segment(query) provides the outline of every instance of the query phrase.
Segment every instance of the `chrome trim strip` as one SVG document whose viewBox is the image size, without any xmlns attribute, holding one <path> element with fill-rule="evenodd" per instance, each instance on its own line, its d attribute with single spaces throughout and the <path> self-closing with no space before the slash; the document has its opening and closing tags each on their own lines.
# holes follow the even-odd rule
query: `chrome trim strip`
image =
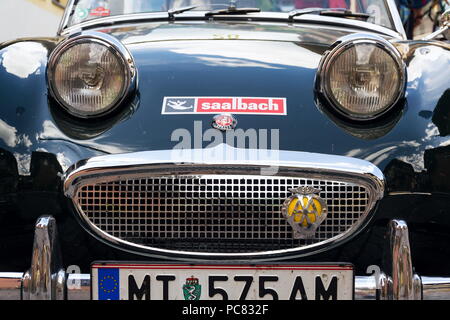
<svg viewBox="0 0 450 320">
<path fill-rule="evenodd" d="M 406 196 L 410 195 L 425 196 L 431 196 L 432 194 L 433 193 L 423 192 L 418 192 L 400 191 L 394 191 L 387 194 L 390 196 Z"/>
<path fill-rule="evenodd" d="M 387 5 L 390 13 L 391 14 L 392 22 L 394 23 L 394 27 L 399 34 L 401 35 L 402 39 L 406 40 L 407 39 L 405 30 L 399 13 L 397 7 L 395 0 L 386 0 Z"/>
<path fill-rule="evenodd" d="M 423 300 L 450 300 L 450 277 L 422 277 L 422 281 L 424 289 Z M 374 276 L 356 276 L 354 284 L 355 291 L 354 300 L 375 300 L 379 299 L 377 292 L 377 284 Z M 70 274 L 68 277 L 68 282 L 76 279 L 81 280 L 80 289 L 67 289 L 68 293 L 67 300 L 90 300 L 91 280 L 91 274 Z M 5 297 L 0 292 L 0 299 L 5 299 Z"/>
<path fill-rule="evenodd" d="M 422 276 L 421 280 L 423 288 L 423 300 L 450 300 L 450 277 L 426 277 Z M 22 279 L 26 275 L 21 273 L 0 273 L 0 300 L 19 300 L 21 296 L 21 287 Z M 73 287 L 67 286 L 67 300 L 90 300 L 91 282 L 91 274 L 69 274 L 67 278 L 67 283 L 79 281 L 79 287 Z M 356 276 L 354 284 L 355 292 L 354 296 L 355 300 L 375 300 L 380 298 L 377 292 L 379 286 L 377 285 L 375 276 Z"/>
<path fill-rule="evenodd" d="M 47 70 L 47 79 L 49 90 L 52 96 L 66 111 L 78 118 L 94 118 L 108 114 L 117 109 L 121 104 L 130 94 L 136 90 L 137 86 L 137 71 L 133 57 L 126 47 L 116 38 L 105 33 L 93 31 L 86 31 L 79 34 L 75 34 L 60 43 L 50 55 Z M 66 50 L 78 43 L 83 43 L 86 42 L 91 42 L 100 44 L 112 50 L 120 59 L 124 67 L 124 75 L 125 79 L 123 88 L 115 103 L 107 110 L 99 114 L 91 115 L 84 115 L 80 113 L 73 112 L 72 107 L 63 101 L 58 95 L 53 82 L 53 72 L 60 57 Z"/>
<path fill-rule="evenodd" d="M 392 289 L 392 281 L 386 275 L 383 271 L 378 276 L 378 280 L 376 275 L 368 276 L 355 276 L 355 300 L 389 300 L 389 293 Z"/>
<path fill-rule="evenodd" d="M 450 300 L 450 277 L 432 277 L 422 276 L 421 279 L 422 282 L 423 300 Z"/>
<path fill-rule="evenodd" d="M 424 276 L 420 277 L 415 274 L 414 281 L 417 283 L 414 285 L 415 291 L 413 298 L 416 300 L 450 300 L 450 277 L 426 277 Z M 377 285 L 374 276 L 355 276 L 355 300 L 373 300 L 377 299 L 386 300 L 386 292 L 389 286 L 381 287 L 381 289 L 377 289 Z M 377 296 L 377 290 L 381 291 L 380 296 Z M 420 281 L 422 285 L 418 285 L 417 281 Z"/>
<path fill-rule="evenodd" d="M 354 286 L 355 290 L 354 295 L 355 300 L 376 300 L 377 298 L 377 290 L 378 286 L 377 285 L 375 276 L 355 276 L 355 282 Z"/>
<path fill-rule="evenodd" d="M 66 274 L 64 269 L 60 269 L 57 273 L 52 275 L 52 280 L 54 288 L 53 291 L 54 293 L 53 300 L 65 300 L 66 290 Z"/>
<path fill-rule="evenodd" d="M 382 272 L 379 277 L 379 297 L 376 297 L 380 300 L 387 300 L 391 299 L 392 285 L 392 279 L 383 272 Z"/>
<path fill-rule="evenodd" d="M 90 274 L 74 274 L 72 273 L 67 275 L 67 300 L 91 300 L 91 281 Z"/>
<path fill-rule="evenodd" d="M 423 300 L 423 290 L 421 277 L 417 274 L 413 274 L 413 299 L 416 300 Z M 414 269 L 413 270 L 414 272 Z"/>
<path fill-rule="evenodd" d="M 316 73 L 315 86 L 316 90 L 322 94 L 328 105 L 332 107 L 338 113 L 347 118 L 357 121 L 365 121 L 377 118 L 390 111 L 405 94 L 406 90 L 406 66 L 398 50 L 393 44 L 381 37 L 376 35 L 365 33 L 355 33 L 339 38 L 331 47 L 332 49 L 326 52 L 321 59 Z M 334 59 L 335 59 L 346 50 L 358 43 L 367 43 L 375 45 L 387 52 L 393 59 L 397 65 L 399 74 L 399 87 L 395 98 L 390 105 L 376 114 L 363 116 L 364 115 L 355 115 L 337 105 L 333 100 L 332 95 L 328 86 L 329 72 L 330 65 Z"/>
<path fill-rule="evenodd" d="M 0 300 L 20 300 L 21 298 L 22 279 L 24 274 L 23 273 L 5 272 L 0 272 Z"/>
<path fill-rule="evenodd" d="M 426 41 L 433 40 L 442 34 L 446 35 L 445 34 L 447 31 L 448 33 L 449 27 L 447 24 L 446 26 L 444 26 L 439 29 L 438 29 L 432 33 L 422 38 L 422 40 Z"/>
<path fill-rule="evenodd" d="M 384 195 L 384 176 L 378 168 L 369 162 L 351 157 L 329 155 L 290 151 L 243 149 L 234 148 L 222 143 L 214 148 L 202 149 L 149 151 L 133 153 L 101 156 L 82 161 L 69 168 L 64 177 L 64 192 L 67 197 L 72 198 L 78 216 L 86 230 L 98 238 L 120 249 L 133 252 L 156 257 L 171 257 L 183 260 L 201 259 L 205 260 L 218 259 L 245 259 L 249 257 L 253 259 L 270 260 L 277 258 L 289 258 L 293 256 L 302 256 L 323 251 L 354 235 L 369 221 L 375 205 Z M 298 176 L 325 179 L 355 183 L 366 187 L 370 196 L 368 209 L 358 222 L 346 232 L 326 241 L 302 247 L 253 253 L 217 253 L 178 251 L 149 247 L 136 244 L 111 236 L 93 224 L 84 214 L 74 198 L 78 189 L 84 185 L 98 181 L 100 176 L 102 182 L 115 180 L 124 175 L 130 178 L 139 176 L 145 173 L 154 172 L 159 175 L 235 174 L 259 175 L 274 169 L 278 169 L 273 175 L 278 176 Z"/>
<path fill-rule="evenodd" d="M 123 15 L 103 17 L 85 21 L 75 25 L 69 27 L 65 23 L 65 27 L 60 30 L 58 34 L 64 36 L 72 34 L 86 28 L 91 28 L 99 27 L 105 24 L 122 23 L 145 22 L 154 22 L 163 20 L 169 22 L 169 14 L 166 12 L 152 12 L 148 13 L 125 14 Z"/>
<path fill-rule="evenodd" d="M 166 12 L 151 12 L 147 13 L 139 13 L 104 17 L 86 21 L 69 27 L 65 24 L 57 33 L 63 36 L 71 34 L 87 28 L 94 28 L 119 22 L 126 23 L 148 22 L 165 21 L 169 22 L 169 14 Z M 383 34 L 387 36 L 403 40 L 404 38 L 404 30 L 395 30 L 379 25 L 363 21 L 336 17 L 322 16 L 314 14 L 306 14 L 298 17 L 294 17 L 293 23 L 319 23 L 338 25 L 343 27 L 363 29 Z M 251 13 L 243 15 L 217 15 L 212 19 L 216 21 L 227 20 L 231 21 L 235 20 L 266 22 L 277 22 L 292 23 L 289 20 L 289 12 L 261 12 L 257 13 Z M 204 16 L 207 11 L 189 11 L 176 16 L 175 22 L 192 20 L 197 21 L 207 21 L 212 18 Z"/>
<path fill-rule="evenodd" d="M 68 24 L 70 18 L 70 14 L 72 13 L 74 5 L 75 0 L 69 0 L 69 1 L 66 6 L 65 10 L 59 25 L 58 27 L 57 34 L 59 36 L 61 35 L 63 30 Z"/>
<path fill-rule="evenodd" d="M 32 300 L 30 299 L 30 295 L 31 277 L 30 270 L 27 270 L 23 275 L 22 282 L 22 286 L 21 299 L 24 300 Z"/>
</svg>

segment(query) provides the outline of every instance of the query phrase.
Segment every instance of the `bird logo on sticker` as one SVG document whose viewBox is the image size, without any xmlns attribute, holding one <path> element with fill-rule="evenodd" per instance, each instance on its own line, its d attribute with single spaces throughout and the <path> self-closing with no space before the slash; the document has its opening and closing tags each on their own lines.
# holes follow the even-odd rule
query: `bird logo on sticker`
<svg viewBox="0 0 450 320">
<path fill-rule="evenodd" d="M 178 110 L 188 110 L 193 108 L 193 106 L 186 106 L 184 105 L 188 102 L 185 100 L 177 100 L 175 101 L 172 100 L 168 101 L 168 106 L 173 109 Z"/>
</svg>

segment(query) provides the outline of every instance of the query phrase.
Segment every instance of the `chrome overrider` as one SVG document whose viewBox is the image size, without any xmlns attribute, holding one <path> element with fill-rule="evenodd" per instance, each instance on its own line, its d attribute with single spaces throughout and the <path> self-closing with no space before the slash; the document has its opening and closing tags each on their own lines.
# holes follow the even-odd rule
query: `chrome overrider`
<svg viewBox="0 0 450 320">
<path fill-rule="evenodd" d="M 30 269 L 24 273 L 16 272 L 6 272 L 0 273 L 0 300 L 57 300 L 61 299 L 74 300 L 89 300 L 91 284 L 90 274 L 80 274 L 66 273 L 62 267 L 62 262 L 60 258 L 57 238 L 56 221 L 52 216 L 43 216 L 36 222 L 35 235 L 32 253 L 32 264 Z M 408 234 L 408 228 L 406 222 L 401 220 L 391 220 L 388 225 L 387 240 L 388 248 L 385 253 L 388 267 L 380 273 L 369 276 L 356 276 L 354 299 L 359 300 L 450 300 L 450 277 L 436 277 L 420 276 L 414 273 L 411 257 L 411 253 Z M 69 285 L 76 282 L 78 285 Z"/>
<path fill-rule="evenodd" d="M 39 218 L 35 226 L 35 231 L 33 249 L 32 253 L 31 268 L 24 273 L 22 284 L 22 298 L 26 300 L 48 300 L 52 299 L 59 300 L 63 300 L 65 296 L 65 288 L 66 274 L 62 266 L 62 262 L 59 244 L 57 240 L 57 229 L 55 219 L 51 216 L 44 216 Z"/>
</svg>

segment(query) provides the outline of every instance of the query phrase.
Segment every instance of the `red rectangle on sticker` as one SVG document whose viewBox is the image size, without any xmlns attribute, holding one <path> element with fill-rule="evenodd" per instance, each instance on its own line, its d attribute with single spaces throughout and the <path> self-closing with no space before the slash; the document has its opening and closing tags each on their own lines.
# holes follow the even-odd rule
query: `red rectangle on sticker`
<svg viewBox="0 0 450 320">
<path fill-rule="evenodd" d="M 246 98 L 242 97 L 228 98 L 221 97 L 216 98 L 212 97 L 199 97 L 196 106 L 196 112 L 201 113 L 231 113 L 254 114 L 261 114 L 286 115 L 286 99 L 282 98 Z"/>
<path fill-rule="evenodd" d="M 253 112 L 257 113 L 274 114 L 285 114 L 285 107 L 283 99 L 263 98 L 237 98 L 237 110 L 244 110 L 241 112 L 249 113 L 253 113 Z"/>
<path fill-rule="evenodd" d="M 197 107 L 197 112 L 203 112 L 207 113 L 214 112 L 220 113 L 225 112 L 232 112 L 232 110 L 234 103 L 233 98 L 198 98 Z"/>
</svg>

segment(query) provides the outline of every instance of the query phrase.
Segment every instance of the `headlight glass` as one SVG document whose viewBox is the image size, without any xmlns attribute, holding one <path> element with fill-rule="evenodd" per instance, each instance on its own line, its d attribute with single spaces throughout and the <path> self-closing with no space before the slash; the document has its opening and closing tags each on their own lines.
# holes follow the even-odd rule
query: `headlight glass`
<svg viewBox="0 0 450 320">
<path fill-rule="evenodd" d="M 76 116 L 87 118 L 102 115 L 112 110 L 124 96 L 130 84 L 131 75 L 125 59 L 115 48 L 107 43 L 97 39 L 82 39 L 72 43 L 61 49 L 54 59 L 50 76 L 50 82 L 53 93 L 55 97 L 63 106 L 68 112 Z"/>
<path fill-rule="evenodd" d="M 332 104 L 342 113 L 354 119 L 371 119 L 388 110 L 398 99 L 404 90 L 404 70 L 401 63 L 389 49 L 377 42 L 368 40 L 362 40 L 345 44 L 331 52 L 327 64 L 327 71 L 323 76 L 325 94 Z"/>
</svg>

